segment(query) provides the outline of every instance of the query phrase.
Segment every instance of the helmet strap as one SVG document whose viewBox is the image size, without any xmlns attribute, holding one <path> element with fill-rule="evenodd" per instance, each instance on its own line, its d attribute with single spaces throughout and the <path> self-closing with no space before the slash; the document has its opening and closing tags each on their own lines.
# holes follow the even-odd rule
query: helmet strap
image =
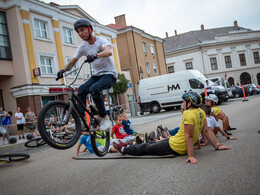
<svg viewBox="0 0 260 195">
<path fill-rule="evenodd" d="M 188 110 L 191 106 L 192 105 L 188 106 L 188 102 L 189 102 L 191 101 L 186 101 L 186 110 Z"/>
<path fill-rule="evenodd" d="M 89 26 L 88 29 L 89 37 L 88 42 L 91 38 L 91 36 L 93 31 Z"/>
</svg>

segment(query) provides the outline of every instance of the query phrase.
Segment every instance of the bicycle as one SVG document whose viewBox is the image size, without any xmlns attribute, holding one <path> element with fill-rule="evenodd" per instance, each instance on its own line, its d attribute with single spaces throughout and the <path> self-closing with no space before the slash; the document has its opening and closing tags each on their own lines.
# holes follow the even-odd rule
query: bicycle
<svg viewBox="0 0 260 195">
<path fill-rule="evenodd" d="M 0 163 L 8 163 L 12 161 L 18 161 L 25 160 L 30 158 L 30 155 L 29 154 L 15 153 L 11 154 L 7 153 L 5 154 L 1 154 L 0 157 Z"/>
<path fill-rule="evenodd" d="M 98 113 L 93 106 L 88 109 L 81 103 L 75 94 L 75 90 L 73 86 L 78 77 L 83 65 L 89 61 L 85 60 L 80 67 L 73 70 L 67 73 L 63 73 L 64 84 L 68 88 L 70 92 L 68 102 L 60 101 L 59 100 L 47 103 L 41 110 L 38 116 L 38 129 L 42 137 L 47 144 L 54 148 L 59 149 L 67 149 L 75 145 L 79 139 L 82 131 L 81 125 L 81 121 L 86 130 L 91 136 L 91 143 L 93 150 L 96 155 L 101 157 L 105 155 L 108 151 L 110 142 L 110 136 L 109 129 L 105 131 L 99 131 L 99 124 L 100 120 L 94 116 Z M 84 109 L 85 113 L 89 115 L 91 119 L 90 125 L 89 127 L 84 118 L 80 113 L 79 109 L 77 105 Z M 67 83 L 66 77 L 77 71 L 76 75 L 74 79 L 71 83 Z M 50 121 L 50 116 L 54 114 L 54 120 Z M 100 147 L 98 143 L 105 143 Z"/>
<path fill-rule="evenodd" d="M 32 139 L 28 141 L 24 144 L 26 146 L 24 147 L 29 147 L 29 148 L 42 146 L 46 144 L 46 143 L 43 138 L 34 138 L 36 139 Z"/>
</svg>

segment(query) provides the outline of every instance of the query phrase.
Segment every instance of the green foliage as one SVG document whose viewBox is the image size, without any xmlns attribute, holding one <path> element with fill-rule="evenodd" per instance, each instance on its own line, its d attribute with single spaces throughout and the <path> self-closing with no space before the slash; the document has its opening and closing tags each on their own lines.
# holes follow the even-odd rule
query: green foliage
<svg viewBox="0 0 260 195">
<path fill-rule="evenodd" d="M 128 83 L 129 81 L 125 78 L 124 74 L 118 74 L 118 79 L 121 81 L 117 82 L 116 83 L 113 88 L 114 93 L 113 91 L 112 95 L 122 94 L 126 92 L 128 88 Z"/>
</svg>

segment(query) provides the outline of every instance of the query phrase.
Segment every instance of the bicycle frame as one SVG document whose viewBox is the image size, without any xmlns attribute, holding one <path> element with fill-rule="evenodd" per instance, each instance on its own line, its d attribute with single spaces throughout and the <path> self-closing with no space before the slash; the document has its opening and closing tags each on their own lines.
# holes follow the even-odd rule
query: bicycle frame
<svg viewBox="0 0 260 195">
<path fill-rule="evenodd" d="M 76 95 L 74 94 L 75 90 L 73 87 L 73 85 L 77 79 L 80 72 L 82 68 L 82 67 L 86 62 L 85 60 L 78 69 L 77 67 L 75 70 L 71 71 L 68 73 L 63 73 L 63 75 L 64 83 L 66 87 L 70 88 L 70 94 L 68 99 L 70 104 L 69 111 L 64 122 L 66 123 L 64 124 L 68 124 L 70 114 L 71 114 L 73 107 L 77 110 L 76 111 L 79 115 L 82 121 L 88 132 L 90 132 L 90 129 L 86 122 L 86 121 L 84 118 L 84 116 L 82 116 L 76 103 L 78 103 L 79 104 L 81 108 L 83 108 L 85 112 L 95 120 L 95 122 L 97 122 L 92 113 L 88 111 L 85 107 L 80 101 Z M 66 78 L 69 75 L 77 71 L 77 73 L 74 79 L 71 83 L 67 83 Z M 64 118 L 64 116 L 61 117 Z"/>
</svg>

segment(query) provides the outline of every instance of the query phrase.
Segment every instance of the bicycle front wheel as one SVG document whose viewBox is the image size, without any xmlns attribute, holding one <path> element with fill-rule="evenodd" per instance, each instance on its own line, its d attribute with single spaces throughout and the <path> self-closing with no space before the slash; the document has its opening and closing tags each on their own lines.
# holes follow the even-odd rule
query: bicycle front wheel
<svg viewBox="0 0 260 195">
<path fill-rule="evenodd" d="M 80 137 L 81 133 L 81 127 L 80 118 L 77 112 L 73 108 L 69 117 L 69 104 L 62 101 L 52 101 L 54 102 L 47 103 L 42 109 L 39 114 L 38 119 L 38 128 L 41 136 L 47 144 L 54 148 L 59 149 L 67 149 L 71 147 L 76 144 Z"/>
<path fill-rule="evenodd" d="M 12 154 L 6 154 L 0 155 L 0 158 L 8 158 L 10 162 L 11 161 L 19 161 L 23 160 L 31 158 L 30 157 L 30 155 L 28 154 L 24 154 L 20 153 L 22 154 L 14 153 Z"/>
<path fill-rule="evenodd" d="M 91 142 L 92 148 L 95 154 L 98 156 L 102 157 L 107 154 L 109 149 L 110 143 L 110 135 L 109 131 L 100 132 L 94 131 L 92 131 L 91 134 Z"/>
</svg>

